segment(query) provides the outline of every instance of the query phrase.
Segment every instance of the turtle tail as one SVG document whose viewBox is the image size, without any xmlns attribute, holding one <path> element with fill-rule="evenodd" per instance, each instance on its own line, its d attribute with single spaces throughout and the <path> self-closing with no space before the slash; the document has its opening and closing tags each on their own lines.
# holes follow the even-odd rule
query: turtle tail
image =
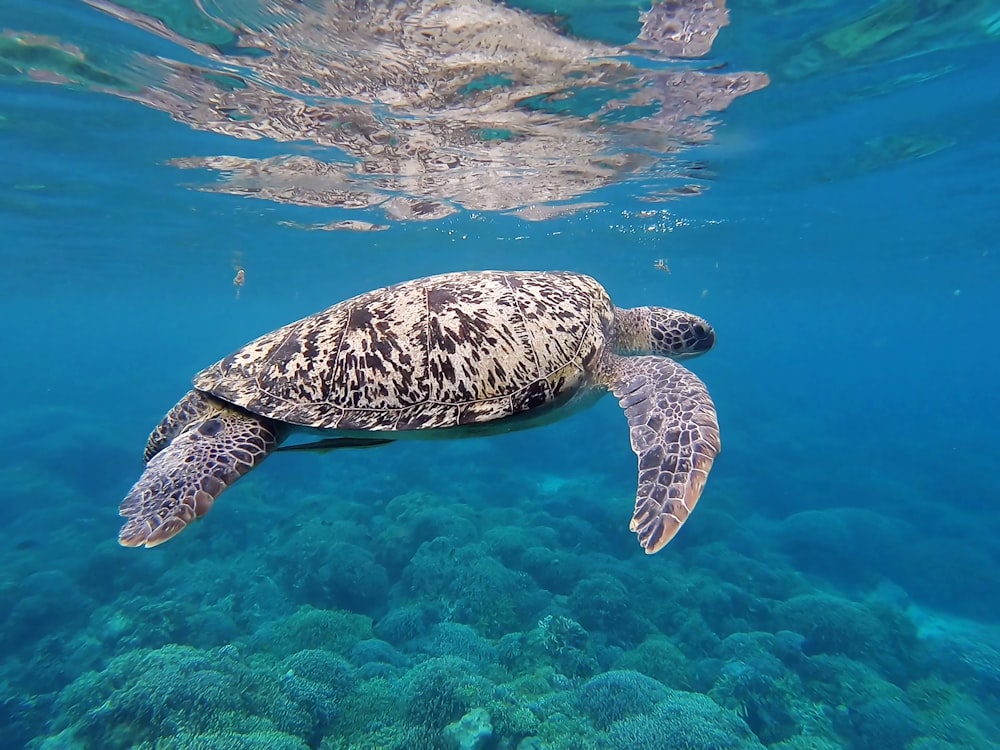
<svg viewBox="0 0 1000 750">
<path fill-rule="evenodd" d="M 176 535 L 195 519 L 207 513 L 222 492 L 271 453 L 286 435 L 286 428 L 281 424 L 249 413 L 200 392 L 192 391 L 175 406 L 151 436 L 147 449 L 148 460 L 144 472 L 120 505 L 120 514 L 127 519 L 118 535 L 122 546 L 155 546 Z"/>
</svg>

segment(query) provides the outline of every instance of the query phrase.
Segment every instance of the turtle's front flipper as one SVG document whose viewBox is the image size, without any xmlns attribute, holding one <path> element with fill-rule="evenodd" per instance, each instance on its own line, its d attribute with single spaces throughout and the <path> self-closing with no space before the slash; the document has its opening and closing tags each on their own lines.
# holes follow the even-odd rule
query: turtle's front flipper
<svg viewBox="0 0 1000 750">
<path fill-rule="evenodd" d="M 250 414 L 203 394 L 191 392 L 173 409 L 158 430 L 171 437 L 148 461 L 144 472 L 120 505 L 120 514 L 128 519 L 118 535 L 123 546 L 156 546 L 177 534 L 196 518 L 205 514 L 224 490 L 265 458 L 285 436 L 285 428 L 279 424 Z M 175 413 L 184 416 L 180 428 L 169 419 Z"/>
<path fill-rule="evenodd" d="M 638 458 L 639 473 L 637 497 L 630 529 L 635 532 L 647 554 L 655 553 L 670 541 L 698 502 L 713 462 L 721 447 L 716 411 L 705 385 L 694 374 L 670 359 L 656 356 L 615 357 L 609 363 L 609 386 L 624 410 L 629 422 L 632 447 Z"/>
</svg>

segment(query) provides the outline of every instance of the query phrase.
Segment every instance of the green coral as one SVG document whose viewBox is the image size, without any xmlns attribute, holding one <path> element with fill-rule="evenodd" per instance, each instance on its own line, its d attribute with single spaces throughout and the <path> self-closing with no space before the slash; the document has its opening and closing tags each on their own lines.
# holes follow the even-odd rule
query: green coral
<svg viewBox="0 0 1000 750">
<path fill-rule="evenodd" d="M 768 746 L 770 750 L 843 750 L 843 745 L 839 742 L 821 737 L 806 735 L 796 735 L 781 742 Z"/>
<path fill-rule="evenodd" d="M 376 726 L 361 734 L 348 736 L 330 735 L 324 738 L 319 746 L 320 750 L 440 750 L 440 731 L 421 726 L 408 726 L 403 723 L 384 726 Z"/>
<path fill-rule="evenodd" d="M 455 538 L 438 537 L 421 545 L 402 574 L 402 584 L 416 595 L 438 603 L 442 618 L 472 625 L 486 637 L 497 637 L 517 629 L 532 611 L 537 611 L 537 603 L 532 601 L 532 596 L 537 594 L 537 587 L 528 575 L 506 568 L 503 564 L 487 555 L 479 544 L 459 544 Z"/>
<path fill-rule="evenodd" d="M 539 725 L 539 720 L 531 710 L 523 703 L 512 700 L 504 700 L 496 699 L 486 703 L 485 708 L 492 720 L 494 732 L 494 736 L 508 741 L 520 739 L 536 733 Z"/>
<path fill-rule="evenodd" d="M 439 729 L 458 719 L 474 706 L 484 704 L 492 694 L 492 683 L 478 676 L 475 666 L 468 661 L 451 656 L 443 656 L 429 659 L 413 667 L 400 681 L 401 692 L 407 718 L 417 724 Z"/>
<path fill-rule="evenodd" d="M 725 710 L 705 695 L 671 690 L 669 696 L 654 707 L 650 713 L 637 714 L 612 723 L 606 734 L 613 750 L 662 750 L 667 747 L 673 750 L 763 750 L 763 747 L 744 722 L 735 713 Z"/>
<path fill-rule="evenodd" d="M 282 668 L 296 676 L 333 687 L 339 692 L 349 692 L 353 687 L 355 681 L 351 665 L 343 659 L 331 652 L 321 649 L 304 649 L 293 654 L 285 659 L 282 663 Z"/>
<path fill-rule="evenodd" d="M 801 687 L 796 676 L 779 671 L 767 671 L 740 661 L 729 661 L 722 669 L 708 695 L 722 706 L 734 711 L 744 720 L 763 742 L 770 744 L 787 738 L 797 733 L 799 723 L 796 714 L 795 696 L 801 692 Z"/>
<path fill-rule="evenodd" d="M 233 712 L 242 712 L 245 707 L 244 696 L 237 690 L 224 662 L 212 660 L 206 653 L 187 646 L 170 645 L 156 650 L 140 649 L 114 658 L 103 672 L 84 674 L 61 692 L 56 704 L 60 717 L 76 717 L 72 730 L 75 736 L 101 747 L 126 747 L 175 733 L 178 718 L 183 715 L 185 725 L 207 731 L 214 729 L 217 716 Z"/>
<path fill-rule="evenodd" d="M 882 696 L 900 697 L 902 693 L 901 689 L 885 679 L 869 666 L 841 655 L 823 655 L 809 657 L 799 668 L 798 673 L 803 683 L 807 697 L 815 702 L 831 706 L 849 705 L 866 701 Z"/>
<path fill-rule="evenodd" d="M 652 628 L 635 610 L 632 594 L 620 579 L 608 573 L 598 573 L 582 579 L 574 588 L 568 602 L 575 619 L 589 631 L 594 632 L 598 631 L 606 633 L 619 644 L 627 646 L 640 642 Z"/>
<path fill-rule="evenodd" d="M 317 609 L 311 606 L 304 606 L 287 618 L 275 621 L 260 629 L 249 642 L 254 648 L 284 657 L 305 649 L 321 649 L 333 652 L 346 658 L 357 643 L 374 637 L 371 618 L 340 610 Z"/>
<path fill-rule="evenodd" d="M 53 728 L 87 745 L 104 748 L 126 748 L 177 737 L 181 729 L 204 745 L 210 741 L 204 737 L 233 737 L 236 743 L 256 742 L 259 736 L 288 735 L 315 742 L 333 727 L 354 684 L 349 667 L 332 655 L 317 651 L 300 651 L 280 664 L 263 655 L 248 661 L 240 658 L 234 645 L 206 652 L 188 646 L 170 645 L 157 649 L 139 649 L 113 658 L 104 671 L 85 673 L 62 691 L 56 702 L 57 722 Z"/>
<path fill-rule="evenodd" d="M 882 602 L 861 603 L 823 594 L 813 594 L 795 597 L 778 605 L 773 612 L 773 630 L 788 630 L 802 634 L 805 638 L 801 648 L 806 655 L 827 654 L 840 654 L 869 665 L 893 681 L 904 681 L 913 670 L 917 643 L 916 628 L 902 611 Z"/>
<path fill-rule="evenodd" d="M 620 671 L 611 671 L 593 677 L 580 687 L 577 696 L 577 707 L 600 729 L 605 729 L 614 722 L 636 714 L 649 711 L 659 701 L 667 697 L 668 689 L 659 682 L 638 672 Z"/>
<path fill-rule="evenodd" d="M 570 678 L 588 678 L 601 670 L 599 665 L 592 640 L 580 624 L 569 618 L 562 616 L 547 615 L 539 621 L 538 626 L 523 637 L 520 642 L 522 649 L 521 658 L 515 661 L 525 667 L 549 663 L 562 674 Z"/>
<path fill-rule="evenodd" d="M 949 747 L 960 747 L 964 750 L 996 750 L 996 738 L 1000 736 L 1000 722 L 995 711 L 990 711 L 956 685 L 945 682 L 938 678 L 933 677 L 914 682 L 907 686 L 906 697 L 917 713 L 921 731 L 928 741 L 926 750 L 944 750 Z M 915 741 L 907 750 L 915 750 L 919 741 Z"/>
<path fill-rule="evenodd" d="M 240 733 L 223 731 L 199 734 L 181 730 L 174 736 L 161 739 L 154 744 L 148 742 L 137 746 L 134 750 L 308 750 L 309 746 L 297 737 L 273 730 L 262 730 Z"/>
<path fill-rule="evenodd" d="M 599 750 L 607 746 L 603 738 L 585 718 L 578 716 L 571 706 L 559 706 L 563 701 L 547 701 L 544 706 L 544 717 L 538 729 L 537 737 L 544 750 Z"/>
<path fill-rule="evenodd" d="M 403 726 L 400 702 L 400 692 L 394 681 L 379 677 L 360 682 L 352 692 L 343 698 L 343 709 L 338 725 L 338 736 L 360 738 L 375 733 L 386 733 L 385 727 Z"/>
<path fill-rule="evenodd" d="M 393 574 L 400 573 L 426 540 L 444 536 L 467 539 L 476 537 L 477 526 L 470 517 L 470 509 L 460 504 L 446 504 L 445 500 L 435 495 L 415 491 L 399 495 L 390 500 L 374 527 L 378 529 L 375 541 L 376 553 L 380 562 Z"/>
<path fill-rule="evenodd" d="M 672 688 L 679 689 L 690 689 L 692 685 L 687 673 L 690 663 L 678 646 L 671 639 L 656 634 L 647 638 L 635 648 L 623 653 L 614 665 L 616 669 L 640 672 Z"/>
</svg>

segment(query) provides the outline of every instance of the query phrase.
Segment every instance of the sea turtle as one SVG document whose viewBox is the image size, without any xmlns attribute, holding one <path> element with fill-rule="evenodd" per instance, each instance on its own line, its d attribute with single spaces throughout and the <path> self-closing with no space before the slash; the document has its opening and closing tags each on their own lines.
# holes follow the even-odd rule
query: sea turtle
<svg viewBox="0 0 1000 750">
<path fill-rule="evenodd" d="M 705 320 L 685 312 L 659 307 L 617 308 L 597 280 L 574 272 L 455 272 L 414 280 L 362 294 L 260 337 L 194 376 L 193 387 L 151 433 L 145 451 L 146 470 L 119 506 L 126 520 L 118 537 L 122 545 L 151 547 L 168 540 L 210 509 L 221 492 L 258 464 L 296 430 L 332 431 L 332 436 L 291 447 L 313 449 L 376 445 L 418 435 L 447 437 L 504 432 L 554 421 L 610 390 L 624 409 L 639 466 L 638 489 L 631 526 L 647 554 L 658 551 L 672 538 L 697 503 L 720 445 L 716 410 L 703 382 L 674 360 L 701 354 L 714 346 L 715 332 Z"/>
</svg>

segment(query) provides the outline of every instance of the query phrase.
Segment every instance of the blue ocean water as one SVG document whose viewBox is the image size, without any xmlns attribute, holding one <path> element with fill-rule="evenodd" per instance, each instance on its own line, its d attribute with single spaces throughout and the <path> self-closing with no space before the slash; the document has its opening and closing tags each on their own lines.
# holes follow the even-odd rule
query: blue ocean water
<svg viewBox="0 0 1000 750">
<path fill-rule="evenodd" d="M 720 28 L 721 2 L 690 4 L 714 43 L 694 50 L 638 45 L 640 8 L 633 3 L 426 3 L 370 4 L 324 2 L 0 0 L 0 233 L 2 237 L 4 538 L 0 541 L 0 748 L 723 748 L 937 750 L 1000 747 L 1000 513 L 997 509 L 1000 289 L 999 6 L 990 0 L 732 1 Z M 209 515 L 169 543 L 151 550 L 119 547 L 117 505 L 141 473 L 144 440 L 198 371 L 258 335 L 368 289 L 430 274 L 480 268 L 566 269 L 594 275 L 622 307 L 657 303 L 698 313 L 717 329 L 716 349 L 687 364 L 711 389 L 724 443 L 698 507 L 669 547 L 646 557 L 628 528 L 637 479 L 624 418 L 613 397 L 547 428 L 471 440 L 404 442 L 374 449 L 277 455 L 226 493 Z M 406 57 L 394 46 L 407 26 L 450 7 L 461 19 Z M 463 33 L 495 11 L 503 14 L 484 57 Z M 506 43 L 513 49 L 509 71 L 490 67 Z"/>
</svg>

